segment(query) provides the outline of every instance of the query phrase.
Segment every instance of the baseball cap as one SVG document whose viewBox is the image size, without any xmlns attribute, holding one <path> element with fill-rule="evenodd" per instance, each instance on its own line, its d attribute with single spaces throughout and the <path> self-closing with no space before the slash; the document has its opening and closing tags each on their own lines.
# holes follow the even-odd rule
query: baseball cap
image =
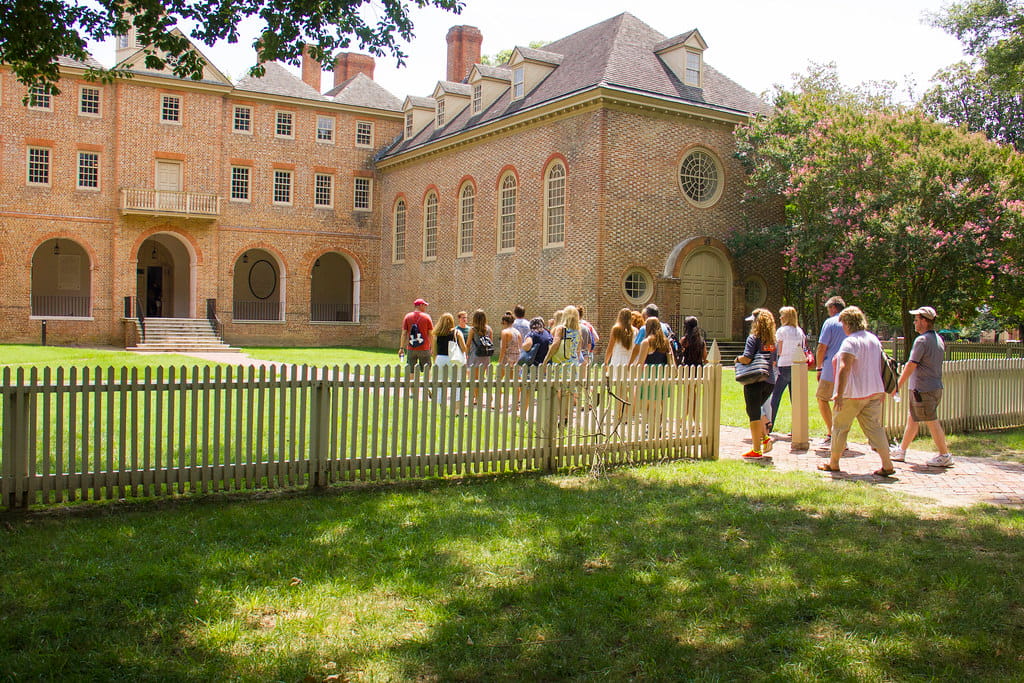
<svg viewBox="0 0 1024 683">
<path fill-rule="evenodd" d="M 743 319 L 747 322 L 752 322 L 755 320 L 755 316 L 752 314 Z"/>
<path fill-rule="evenodd" d="M 922 306 L 920 308 L 908 311 L 912 315 L 919 315 L 931 321 L 936 318 L 936 312 L 934 308 L 929 306 Z"/>
<path fill-rule="evenodd" d="M 429 304 L 425 300 L 421 298 L 417 298 L 413 303 L 414 306 L 428 306 Z"/>
</svg>

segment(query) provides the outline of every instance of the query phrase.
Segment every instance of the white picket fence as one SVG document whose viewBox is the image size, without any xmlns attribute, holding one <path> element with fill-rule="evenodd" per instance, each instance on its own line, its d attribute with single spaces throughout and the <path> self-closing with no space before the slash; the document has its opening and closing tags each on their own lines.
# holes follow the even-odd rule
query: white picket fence
<svg viewBox="0 0 1024 683">
<path fill-rule="evenodd" d="M 502 380 L 496 367 L 475 378 L 464 368 L 439 368 L 407 377 L 392 367 L 314 368 L 294 365 L 283 370 L 232 367 L 128 370 L 4 370 L 0 382 L 2 446 L 0 453 L 0 504 L 10 508 L 67 501 L 323 485 L 338 481 L 404 479 L 598 467 L 679 458 L 718 458 L 722 370 L 718 364 L 697 368 L 591 368 L 588 372 L 542 366 Z"/>
</svg>

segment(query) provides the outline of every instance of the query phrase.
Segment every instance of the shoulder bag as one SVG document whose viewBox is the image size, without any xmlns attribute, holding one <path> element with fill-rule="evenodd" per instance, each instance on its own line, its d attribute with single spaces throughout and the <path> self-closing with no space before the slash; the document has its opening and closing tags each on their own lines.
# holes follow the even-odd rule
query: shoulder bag
<svg viewBox="0 0 1024 683">
<path fill-rule="evenodd" d="M 745 365 L 737 362 L 734 367 L 735 375 L 735 380 L 741 384 L 745 385 L 767 380 L 770 374 L 770 362 L 769 355 L 764 353 L 756 353 L 750 363 Z"/>
</svg>

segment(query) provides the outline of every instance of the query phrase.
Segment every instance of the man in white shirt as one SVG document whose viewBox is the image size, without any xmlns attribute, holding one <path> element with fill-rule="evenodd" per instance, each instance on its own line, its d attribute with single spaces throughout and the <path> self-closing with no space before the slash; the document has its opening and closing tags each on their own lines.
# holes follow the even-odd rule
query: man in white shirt
<svg viewBox="0 0 1024 683">
<path fill-rule="evenodd" d="M 867 319 L 857 306 L 848 306 L 840 312 L 838 318 L 846 335 L 836 355 L 837 363 L 835 386 L 833 398 L 835 409 L 833 417 L 830 462 L 819 465 L 817 469 L 828 472 L 840 472 L 840 458 L 846 446 L 848 434 L 853 422 L 856 417 L 870 445 L 881 455 L 882 468 L 873 472 L 877 476 L 890 477 L 895 471 L 890 457 L 888 440 L 882 422 L 882 403 L 885 393 L 880 370 L 882 348 L 878 338 L 867 330 Z"/>
</svg>

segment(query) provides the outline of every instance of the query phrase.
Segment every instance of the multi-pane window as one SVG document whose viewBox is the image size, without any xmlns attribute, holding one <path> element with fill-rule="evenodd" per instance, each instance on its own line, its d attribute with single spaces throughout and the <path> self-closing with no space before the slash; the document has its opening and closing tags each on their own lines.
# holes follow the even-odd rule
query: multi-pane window
<svg viewBox="0 0 1024 683">
<path fill-rule="evenodd" d="M 714 202 L 720 194 L 719 171 L 714 158 L 707 152 L 700 150 L 694 150 L 685 157 L 680 167 L 680 184 L 683 191 L 690 200 L 699 205 L 706 206 Z"/>
<path fill-rule="evenodd" d="M 95 152 L 80 151 L 78 154 L 78 177 L 77 184 L 78 188 L 87 189 L 99 189 L 99 154 Z"/>
<path fill-rule="evenodd" d="M 555 163 L 549 169 L 546 180 L 545 197 L 545 245 L 556 245 L 564 242 L 565 219 L 565 169 L 561 163 Z"/>
<path fill-rule="evenodd" d="M 405 115 L 405 138 L 407 139 L 412 137 L 413 125 L 413 113 L 408 111 Z"/>
<path fill-rule="evenodd" d="M 234 106 L 233 111 L 232 127 L 233 131 L 241 133 L 251 133 L 252 129 L 252 108 L 248 106 Z"/>
<path fill-rule="evenodd" d="M 701 64 L 701 55 L 697 52 L 687 51 L 686 56 L 686 61 L 685 80 L 688 85 L 700 86 Z"/>
<path fill-rule="evenodd" d="M 230 200 L 235 201 L 249 202 L 250 198 L 251 168 L 244 166 L 231 166 L 231 177 Z"/>
<path fill-rule="evenodd" d="M 471 255 L 474 248 L 475 200 L 475 192 L 472 184 L 466 183 L 460 194 L 459 248 L 459 255 Z"/>
<path fill-rule="evenodd" d="M 400 200 L 395 204 L 394 220 L 393 261 L 398 262 L 404 262 L 405 258 L 406 222 L 406 205 L 404 200 Z"/>
<path fill-rule="evenodd" d="M 373 126 L 372 122 L 364 121 L 356 121 L 355 145 L 358 147 L 372 147 Z"/>
<path fill-rule="evenodd" d="M 445 101 L 442 99 L 438 99 L 436 103 L 436 126 L 439 127 L 443 126 L 445 119 Z"/>
<path fill-rule="evenodd" d="M 294 137 L 294 116 L 292 112 L 286 112 L 280 111 L 276 113 L 275 135 L 278 137 L 290 138 Z"/>
<path fill-rule="evenodd" d="M 292 201 L 292 185 L 293 173 L 289 170 L 274 169 L 273 197 L 273 203 L 278 204 L 290 205 Z"/>
<path fill-rule="evenodd" d="M 50 185 L 50 149 L 46 148 L 33 147 L 29 147 L 27 151 L 27 183 L 34 185 Z"/>
<path fill-rule="evenodd" d="M 172 95 L 163 95 L 161 99 L 161 121 L 171 123 L 181 123 L 181 100 L 180 96 Z"/>
<path fill-rule="evenodd" d="M 482 85 L 478 83 L 473 86 L 472 91 L 472 112 L 475 114 L 480 112 L 482 107 Z"/>
<path fill-rule="evenodd" d="M 317 128 L 316 139 L 321 142 L 334 142 L 334 137 L 335 121 L 334 117 L 322 116 L 317 116 Z"/>
<path fill-rule="evenodd" d="M 324 173 L 317 173 L 315 176 L 314 199 L 314 205 L 320 207 L 328 208 L 333 207 L 333 175 Z"/>
<path fill-rule="evenodd" d="M 79 108 L 79 114 L 89 116 L 100 116 L 100 89 L 92 87 L 83 87 L 80 89 Z"/>
<path fill-rule="evenodd" d="M 363 177 L 355 177 L 353 187 L 353 209 L 359 211 L 367 211 L 371 209 L 371 179 Z"/>
<path fill-rule="evenodd" d="M 499 251 L 510 251 L 514 249 L 515 245 L 516 219 L 517 189 L 517 182 L 515 176 L 509 172 L 502 180 L 500 191 L 500 214 L 499 237 Z"/>
<path fill-rule="evenodd" d="M 437 195 L 432 192 L 426 198 L 424 209 L 424 232 L 423 253 L 424 259 L 434 259 L 437 255 L 438 200 Z"/>
<path fill-rule="evenodd" d="M 512 89 L 512 99 L 518 99 L 523 97 L 525 85 L 525 71 L 524 67 L 519 67 L 513 70 Z"/>
<path fill-rule="evenodd" d="M 31 109 L 50 111 L 52 106 L 52 96 L 47 92 L 43 86 L 32 86 L 29 90 L 28 107 Z"/>
</svg>

